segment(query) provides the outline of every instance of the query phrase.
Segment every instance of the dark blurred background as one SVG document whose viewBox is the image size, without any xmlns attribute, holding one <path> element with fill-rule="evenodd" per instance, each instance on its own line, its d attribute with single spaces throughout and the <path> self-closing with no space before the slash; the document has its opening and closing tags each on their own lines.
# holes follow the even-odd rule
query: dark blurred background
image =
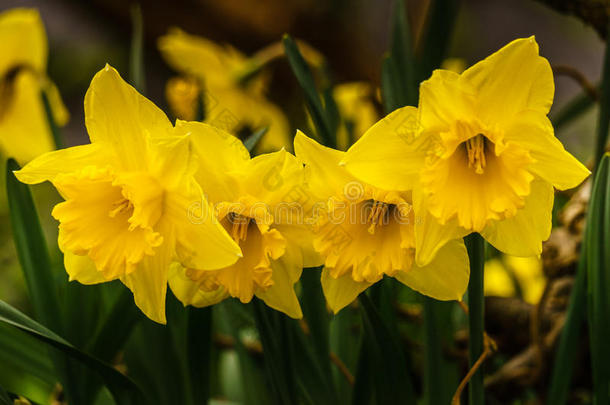
<svg viewBox="0 0 610 405">
<path fill-rule="evenodd" d="M 173 74 L 160 57 L 155 41 L 173 25 L 190 32 L 220 42 L 230 43 L 248 55 L 277 40 L 286 32 L 307 41 L 326 56 L 332 75 L 337 82 L 364 80 L 378 86 L 382 56 L 388 46 L 391 0 L 238 0 L 224 1 L 202 0 L 178 0 L 174 1 L 144 1 L 140 3 L 144 20 L 147 96 L 164 109 L 164 84 Z M 113 65 L 126 77 L 130 37 L 130 2 L 122 0 L 71 1 L 67 0 L 1 0 L 0 10 L 16 7 L 35 7 L 39 9 L 47 29 L 50 44 L 49 75 L 57 84 L 71 113 L 71 120 L 64 133 L 70 145 L 87 142 L 84 124 L 82 103 L 90 78 L 107 62 Z M 533 0 L 463 0 L 461 5 L 449 56 L 463 58 L 468 66 L 518 37 L 536 35 L 542 54 L 553 64 L 569 65 L 579 70 L 593 83 L 598 83 L 603 55 L 603 44 L 597 33 L 576 18 L 562 15 Z M 301 107 L 295 107 L 295 100 L 300 100 L 300 92 L 286 62 L 282 60 L 274 63 L 270 97 L 289 113 Z M 588 159 L 592 136 L 595 126 L 595 109 L 557 134 L 569 150 L 584 160 Z M 570 78 L 557 77 L 555 111 L 582 90 Z M 408 4 L 409 17 L 415 40 L 421 30 L 428 1 L 410 0 Z"/>
</svg>

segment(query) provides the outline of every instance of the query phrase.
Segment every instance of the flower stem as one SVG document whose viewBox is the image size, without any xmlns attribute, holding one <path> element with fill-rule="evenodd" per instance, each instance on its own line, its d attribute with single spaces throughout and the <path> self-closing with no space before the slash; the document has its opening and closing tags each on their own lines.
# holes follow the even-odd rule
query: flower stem
<svg viewBox="0 0 610 405">
<path fill-rule="evenodd" d="M 484 339 L 484 293 L 483 288 L 485 251 L 484 240 L 478 233 L 474 233 L 467 236 L 465 239 L 470 261 L 470 279 L 468 289 L 469 313 L 469 362 L 471 369 L 483 353 Z M 469 404 L 474 405 L 484 405 L 483 372 L 479 369 L 471 378 L 469 386 Z"/>
</svg>

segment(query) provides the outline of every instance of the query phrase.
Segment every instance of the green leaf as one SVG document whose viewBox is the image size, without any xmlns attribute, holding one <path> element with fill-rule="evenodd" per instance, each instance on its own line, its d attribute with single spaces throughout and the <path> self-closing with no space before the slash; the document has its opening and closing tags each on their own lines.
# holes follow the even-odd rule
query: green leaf
<svg viewBox="0 0 610 405">
<path fill-rule="evenodd" d="M 470 263 L 470 278 L 468 286 L 469 324 L 469 365 L 471 368 L 479 358 L 483 352 L 484 332 L 484 273 L 485 251 L 485 242 L 481 235 L 477 233 L 473 233 L 465 237 L 465 241 L 468 252 Z M 474 405 L 484 405 L 483 371 L 480 367 L 468 382 L 469 404 Z"/>
<path fill-rule="evenodd" d="M 292 351 L 293 331 L 289 324 L 289 319 L 283 314 L 268 307 L 260 300 L 256 298 L 253 301 L 253 306 L 256 324 L 261 340 L 263 346 L 265 370 L 275 398 L 275 403 L 279 404 L 297 404 L 297 394 L 295 372 L 294 355 Z"/>
<path fill-rule="evenodd" d="M 43 104 L 48 125 L 52 135 L 56 148 L 56 149 L 60 149 L 64 147 L 63 137 L 59 128 L 55 120 L 48 97 L 45 91 L 41 91 L 41 97 Z"/>
<path fill-rule="evenodd" d="M 130 14 L 132 29 L 129 63 L 129 81 L 141 94 L 145 94 L 146 90 L 145 81 L 145 73 L 143 57 L 143 21 L 140 4 L 133 4 L 130 9 Z"/>
<path fill-rule="evenodd" d="M 0 300 L 0 322 L 10 325 L 51 346 L 59 350 L 67 356 L 78 361 L 87 366 L 92 370 L 96 371 L 105 382 L 108 388 L 112 394 L 118 405 L 140 404 L 143 398 L 139 389 L 130 379 L 119 372 L 109 365 L 98 360 L 79 350 L 59 336 L 4 302 Z"/>
<path fill-rule="evenodd" d="M 607 143 L 608 137 L 608 133 L 610 126 L 610 41 L 606 41 L 606 45 L 603 68 L 599 107 L 600 108 L 594 156 L 594 163 L 596 167 L 604 153 Z M 610 29 L 610 19 L 608 22 L 608 26 Z"/>
<path fill-rule="evenodd" d="M 4 389 L 1 385 L 0 388 L 0 405 L 13 405 L 13 402 L 6 391 Z"/>
<path fill-rule="evenodd" d="M 369 352 L 367 360 L 371 369 L 375 395 L 378 404 L 406 404 L 415 402 L 415 396 L 407 366 L 407 361 L 404 355 L 403 350 L 395 335 L 391 333 L 381 316 L 365 292 L 358 296 L 361 306 L 366 346 L 367 351 Z"/>
<path fill-rule="evenodd" d="M 269 128 L 268 127 L 264 127 L 255 132 L 246 139 L 243 141 L 244 145 L 249 152 L 253 152 L 252 151 L 258 143 L 262 137 L 266 134 Z"/>
<path fill-rule="evenodd" d="M 610 177 L 609 158 L 607 154 L 602 160 L 598 168 L 593 187 L 587 215 L 587 225 L 584 242 L 586 246 L 586 263 L 588 283 L 588 300 L 591 359 L 593 374 L 594 401 L 596 405 L 606 405 L 610 403 L 610 364 L 606 361 L 610 356 L 610 347 L 607 342 L 610 335 L 610 328 L 608 324 L 608 316 L 610 312 L 610 296 L 607 291 L 610 286 L 610 278 L 607 274 L 610 270 L 610 259 L 608 251 L 608 243 L 610 243 L 610 187 Z"/>
<path fill-rule="evenodd" d="M 212 307 L 201 308 L 187 307 L 187 314 L 188 323 L 187 328 L 187 358 L 189 370 L 189 377 L 191 381 L 192 396 L 194 404 L 207 404 L 210 396 L 210 389 L 212 337 Z"/>
<path fill-rule="evenodd" d="M 452 36 L 454 26 L 459 8 L 459 0 L 431 0 L 429 6 L 423 32 L 418 47 L 418 81 L 422 81 L 428 78 L 431 74 L 433 70 L 440 67 L 447 54 Z"/>
<path fill-rule="evenodd" d="M 364 332 L 361 341 L 358 360 L 356 368 L 356 373 L 352 396 L 352 405 L 370 405 L 373 393 L 373 379 L 371 353 L 369 349 L 373 343 L 369 341 L 368 333 Z"/>
<path fill-rule="evenodd" d="M 58 379 L 49 356 L 48 347 L 34 338 L 11 326 L 0 323 L 0 369 L 0 385 L 9 391 L 23 396 L 39 403 L 46 403 L 53 390 Z"/>
<path fill-rule="evenodd" d="M 88 351 L 97 357 L 105 361 L 110 361 L 114 360 L 119 351 L 123 349 L 137 323 L 143 319 L 142 312 L 134 305 L 132 293 L 123 285 L 118 285 L 119 290 L 118 296 L 114 302 L 109 313 L 104 319 L 88 345 Z"/>
<path fill-rule="evenodd" d="M 21 264 L 36 317 L 46 326 L 59 332 L 63 330 L 59 301 L 46 244 L 33 200 L 28 186 L 19 182 L 12 172 L 20 169 L 19 165 L 10 158 L 7 163 L 7 191 L 13 235 L 19 259 Z"/>
<path fill-rule="evenodd" d="M 417 105 L 418 95 L 418 85 L 416 79 L 412 40 L 407 17 L 407 13 L 404 0 L 395 0 L 394 4 L 390 50 L 388 56 L 384 59 L 382 69 L 382 93 L 384 96 L 384 104 L 387 113 L 404 106 L 409 105 Z M 389 96 L 387 101 L 386 96 Z"/>
<path fill-rule="evenodd" d="M 312 73 L 307 63 L 300 52 L 297 45 L 290 36 L 284 34 L 283 43 L 287 59 L 296 78 L 304 92 L 307 107 L 319 136 L 325 145 L 331 147 L 336 147 L 336 140 L 328 119 L 326 111 L 319 96 Z"/>
<path fill-rule="evenodd" d="M 444 396 L 444 392 L 449 390 L 439 389 L 437 384 L 443 380 L 442 375 L 443 360 L 442 357 L 442 342 L 439 321 L 439 310 L 441 309 L 436 301 L 428 297 L 423 297 L 424 319 L 424 332 L 425 336 L 424 340 L 425 350 L 424 356 L 425 360 L 424 377 L 424 396 L 427 404 L 431 405 L 445 403 L 450 403 Z"/>
<path fill-rule="evenodd" d="M 246 317 L 243 304 L 237 302 L 233 299 L 229 299 L 216 306 L 221 313 L 220 320 L 222 325 L 229 333 L 233 338 L 235 343 L 234 347 L 239 359 L 241 383 L 243 388 L 244 396 L 244 403 L 247 405 L 255 405 L 269 403 L 269 394 L 267 393 L 260 369 L 255 362 L 252 356 L 249 354 L 241 340 L 239 331 L 244 329 L 244 320 Z"/>
</svg>

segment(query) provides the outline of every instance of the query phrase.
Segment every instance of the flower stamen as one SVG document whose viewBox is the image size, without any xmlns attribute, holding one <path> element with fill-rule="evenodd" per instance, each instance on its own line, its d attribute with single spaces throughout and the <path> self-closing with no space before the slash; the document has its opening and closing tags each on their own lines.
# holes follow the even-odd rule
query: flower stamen
<svg viewBox="0 0 610 405">
<path fill-rule="evenodd" d="M 370 234 L 374 234 L 375 230 L 378 225 L 387 223 L 387 214 L 391 205 L 384 202 L 373 200 L 371 209 L 367 218 L 366 223 L 371 225 L 367 229 Z"/>
<path fill-rule="evenodd" d="M 483 174 L 486 165 L 485 150 L 485 146 L 486 142 L 484 134 L 478 134 L 471 138 L 466 141 L 466 147 L 468 158 L 468 167 L 473 168 L 477 174 Z"/>
<path fill-rule="evenodd" d="M 230 222 L 232 223 L 231 236 L 236 242 L 245 241 L 247 237 L 248 229 L 249 225 L 252 220 L 252 218 L 240 214 L 234 213 L 230 213 Z"/>
<path fill-rule="evenodd" d="M 132 202 L 125 198 L 123 198 L 111 204 L 113 208 L 109 213 L 110 218 L 114 218 L 119 214 L 124 212 L 132 208 L 133 208 L 133 206 Z"/>
</svg>

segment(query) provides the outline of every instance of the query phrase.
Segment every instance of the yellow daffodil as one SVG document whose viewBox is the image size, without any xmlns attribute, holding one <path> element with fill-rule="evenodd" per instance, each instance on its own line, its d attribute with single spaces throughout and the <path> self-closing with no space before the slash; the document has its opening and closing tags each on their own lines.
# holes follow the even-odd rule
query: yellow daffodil
<svg viewBox="0 0 610 405">
<path fill-rule="evenodd" d="M 295 150 L 298 158 L 304 160 L 309 190 L 313 198 L 319 203 L 313 218 L 314 247 L 324 260 L 325 267 L 322 272 L 322 285 L 328 304 L 335 313 L 350 303 L 364 290 L 387 275 L 424 294 L 440 300 L 460 300 L 466 288 L 469 277 L 469 269 L 467 253 L 462 241 L 458 239 L 447 242 L 431 262 L 424 266 L 414 264 L 415 248 L 414 224 L 419 220 L 414 215 L 411 202 L 411 193 L 378 188 L 358 180 L 339 165 L 346 153 L 325 147 L 299 132 L 295 138 Z"/>
<path fill-rule="evenodd" d="M 55 122 L 61 126 L 67 122 L 68 114 L 55 87 L 46 76 L 47 54 L 47 41 L 45 31 L 38 11 L 33 9 L 13 9 L 0 14 L 0 77 L 0 147 L 5 155 L 15 158 L 20 164 L 24 164 L 40 154 L 53 150 L 55 147 L 41 95 L 42 91 L 46 93 Z"/>
<path fill-rule="evenodd" d="M 28 185 L 50 180 L 66 200 L 55 207 L 52 214 L 59 222 L 58 244 L 64 255 L 66 269 L 71 279 L 87 285 L 119 279 L 133 292 L 136 305 L 150 318 L 165 323 L 165 297 L 170 264 L 174 261 L 204 269 L 217 269 L 234 263 L 241 253 L 237 245 L 214 219 L 208 206 L 194 176 L 198 159 L 192 148 L 188 131 L 183 125 L 174 128 L 163 112 L 124 81 L 115 69 L 108 65 L 94 76 L 85 98 L 85 120 L 91 143 L 47 153 L 35 159 L 15 174 Z M 196 223 L 191 218 L 192 207 L 199 207 L 202 213 Z"/>
<path fill-rule="evenodd" d="M 311 248 L 311 238 L 298 206 L 287 204 L 288 197 L 303 190 L 303 167 L 294 156 L 284 150 L 251 158 L 247 150 L 238 139 L 221 130 L 205 124 L 192 122 L 178 125 L 191 134 L 195 151 L 200 153 L 200 165 L 196 177 L 215 208 L 217 219 L 242 249 L 243 257 L 234 264 L 223 269 L 212 271 L 194 267 L 184 268 L 175 264 L 170 279 L 170 286 L 175 294 L 184 304 L 200 307 L 212 305 L 228 297 L 235 297 L 245 304 L 255 296 L 261 299 L 269 306 L 294 318 L 303 317 L 293 285 L 299 280 L 303 267 L 312 267 L 320 264 L 320 259 Z"/>
<path fill-rule="evenodd" d="M 372 100 L 372 88 L 367 82 L 350 82 L 337 85 L 333 90 L 333 95 L 343 122 L 343 125 L 339 127 L 337 134 L 337 145 L 338 149 L 343 150 L 347 149 L 353 141 L 361 137 L 365 132 L 369 128 L 377 121 L 378 115 L 374 104 Z"/>
<path fill-rule="evenodd" d="M 352 174 L 376 186 L 402 190 L 412 190 L 416 214 L 422 216 L 423 222 L 415 229 L 418 263 L 427 263 L 445 240 L 475 232 L 481 233 L 493 246 L 506 253 L 523 257 L 541 254 L 541 242 L 549 237 L 551 226 L 551 212 L 554 195 L 553 186 L 561 190 L 574 187 L 589 175 L 589 171 L 563 148 L 547 116 L 554 97 L 553 75 L 548 61 L 539 55 L 537 41 L 533 37 L 516 40 L 460 74 L 438 69 L 420 87 L 419 108 L 407 107 L 397 110 L 372 127 L 347 154 L 343 162 Z"/>
<path fill-rule="evenodd" d="M 257 145 L 256 150 L 260 152 L 277 150 L 289 143 L 289 128 L 287 120 L 279 108 L 266 99 L 267 77 L 263 72 L 256 72 L 260 67 L 256 61 L 247 57 L 229 45 L 219 45 L 204 38 L 190 35 L 179 29 L 172 29 L 169 33 L 159 39 L 158 46 L 164 58 L 170 66 L 184 76 L 172 79 L 167 83 L 166 94 L 170 107 L 179 119 L 195 120 L 199 101 L 203 97 L 206 117 L 205 122 L 226 132 L 237 133 L 244 132 L 249 135 L 260 127 L 268 126 L 269 130 Z"/>
</svg>

